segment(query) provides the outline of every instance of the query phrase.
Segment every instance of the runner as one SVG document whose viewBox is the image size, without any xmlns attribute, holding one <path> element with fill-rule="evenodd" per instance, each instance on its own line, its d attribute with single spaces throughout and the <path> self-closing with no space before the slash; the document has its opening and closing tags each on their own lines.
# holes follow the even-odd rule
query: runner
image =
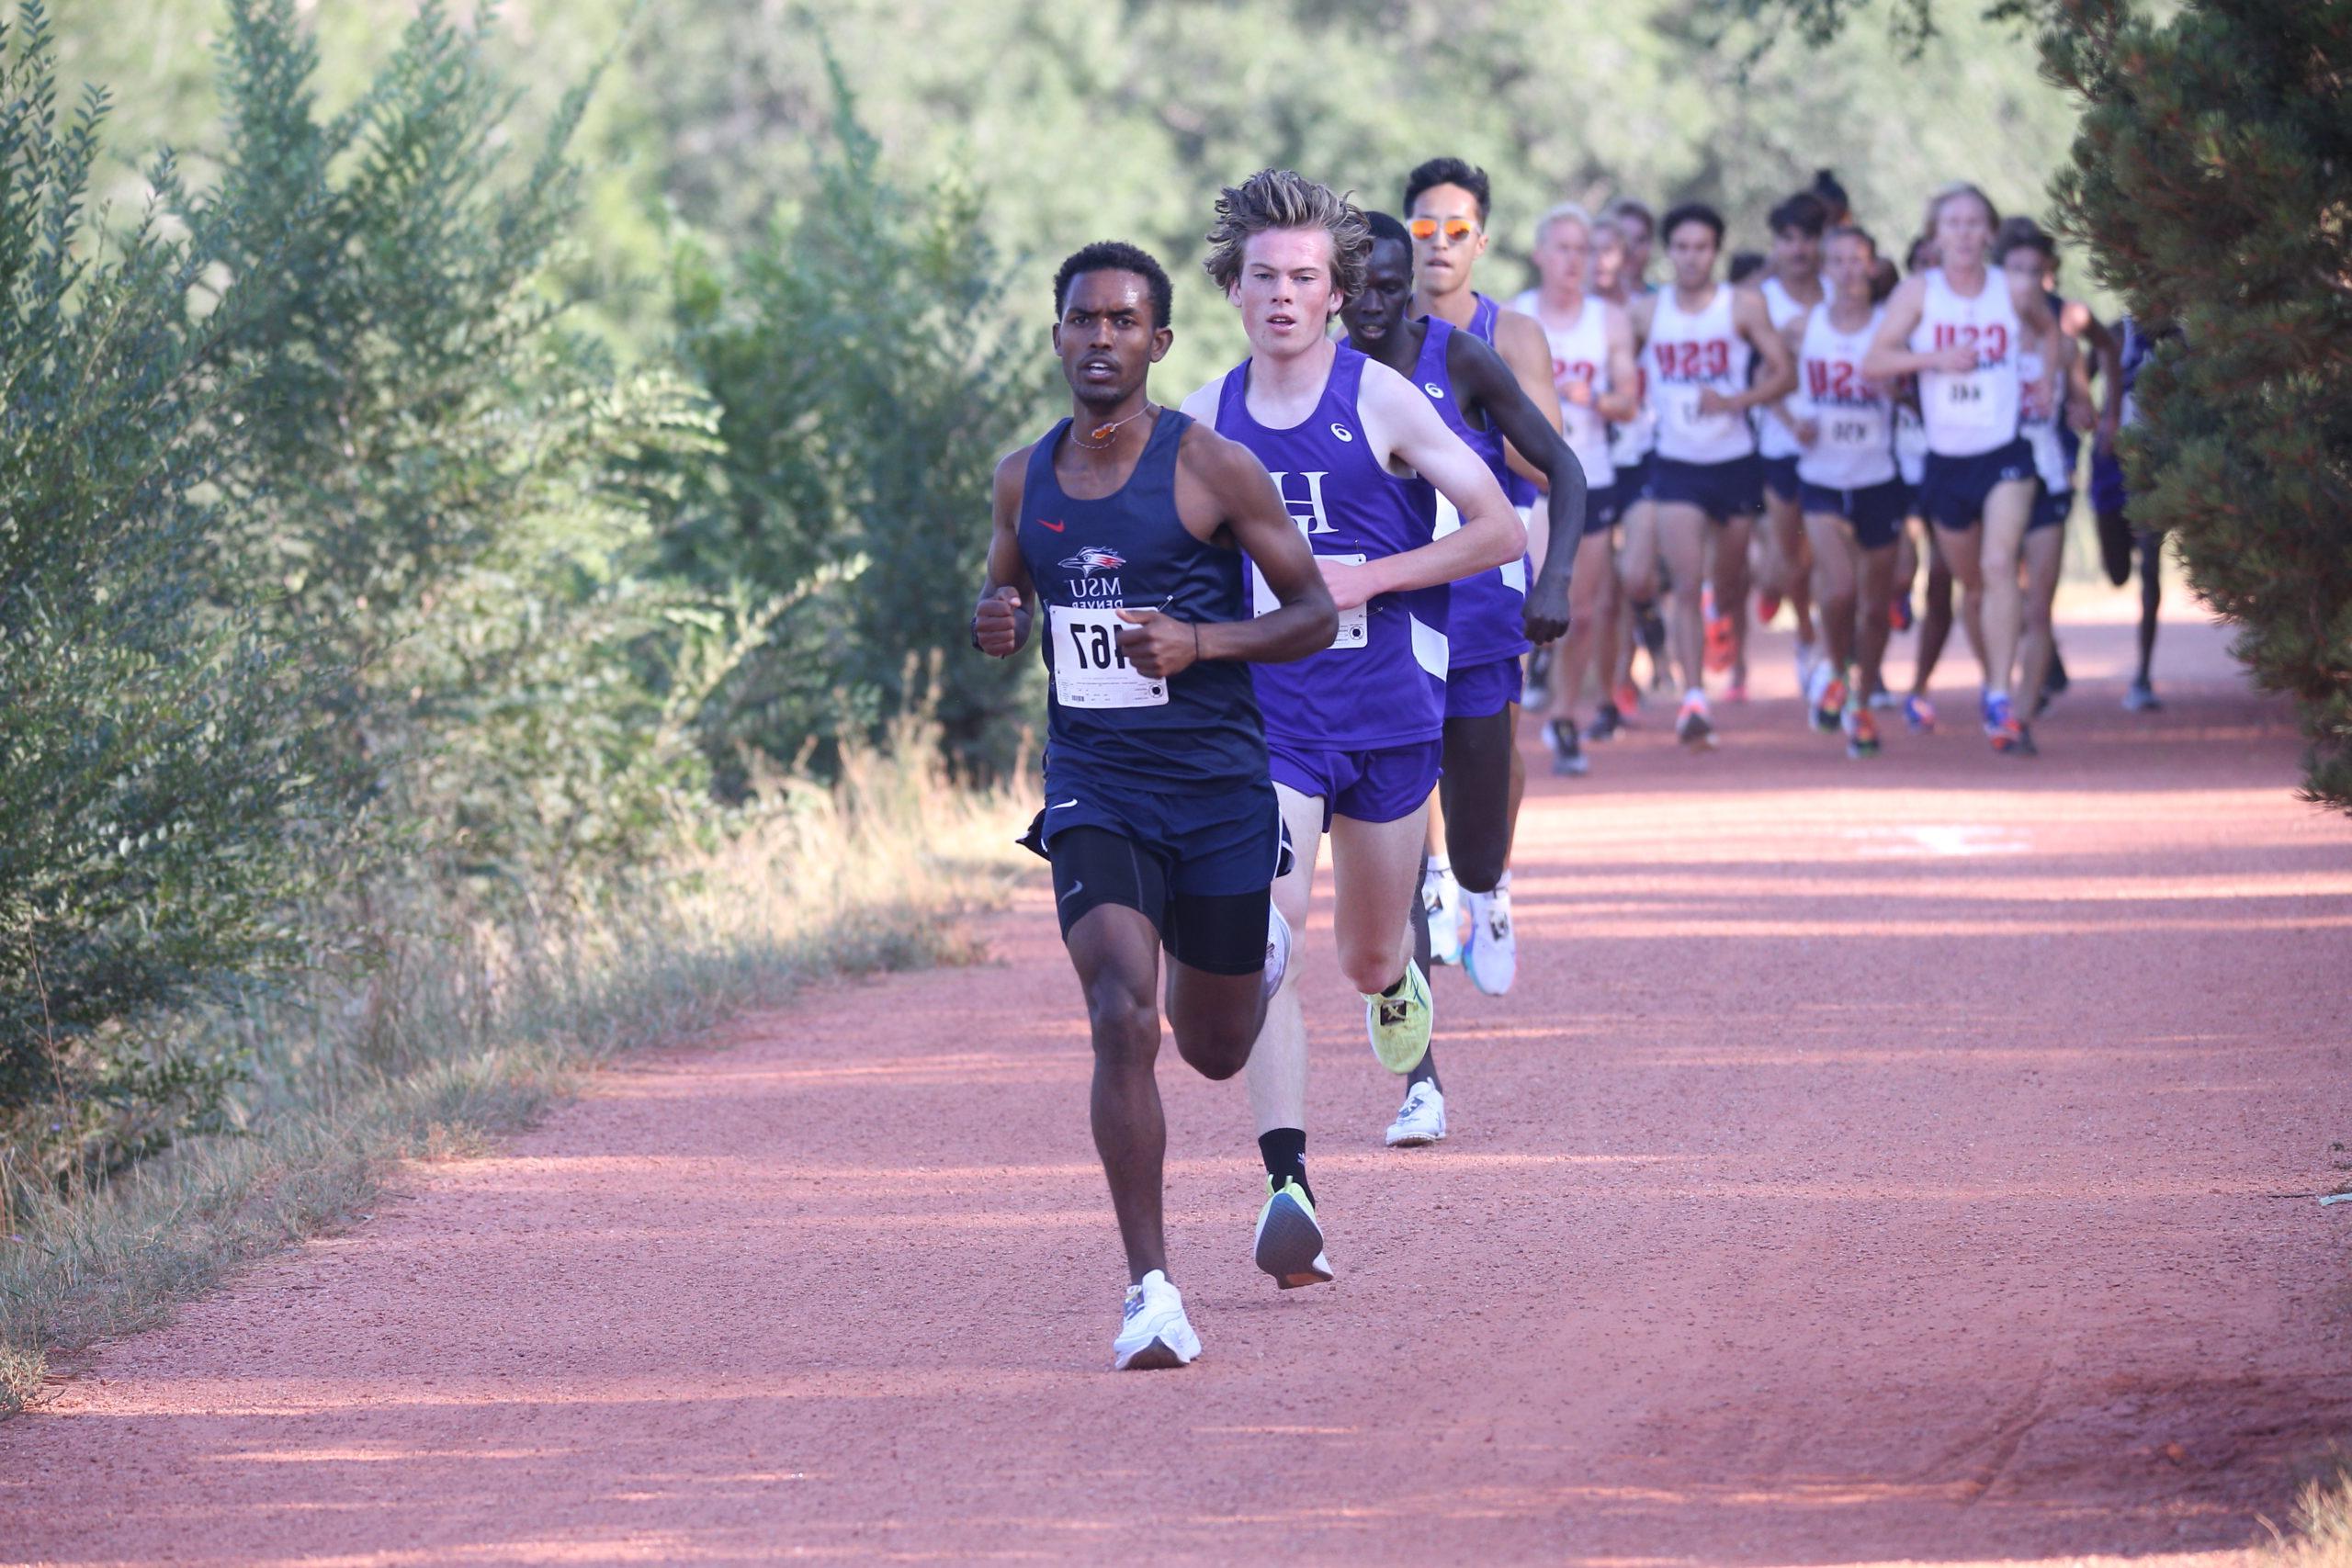
<svg viewBox="0 0 2352 1568">
<path fill-rule="evenodd" d="M 1582 774 L 1586 768 L 1576 716 L 1577 702 L 1596 649 L 1615 628 L 1615 580 L 1611 532 L 1619 513 L 1609 422 L 1632 419 L 1639 410 L 1639 376 L 1631 321 L 1622 307 L 1588 294 L 1596 223 L 1582 208 L 1566 203 L 1546 213 L 1537 225 L 1533 255 L 1542 285 L 1515 298 L 1512 309 L 1536 321 L 1545 335 L 1567 444 L 1579 460 L 1589 491 L 1582 536 L 1577 545 L 1567 631 L 1553 666 L 1557 675 L 1544 731 L 1556 774 Z"/>
<path fill-rule="evenodd" d="M 1402 195 L 1414 245 L 1416 289 L 1412 313 L 1443 321 L 1493 345 L 1555 433 L 1562 427 L 1548 345 L 1540 325 L 1475 290 L 1472 273 L 1487 245 L 1491 194 L 1487 174 L 1458 158 L 1428 159 L 1409 173 Z M 1503 758 L 1510 777 L 1507 796 L 1478 788 L 1464 797 L 1470 809 L 1499 797 L 1506 801 L 1507 819 L 1474 829 L 1480 836 L 1499 832 L 1505 851 L 1499 878 L 1483 886 L 1452 859 L 1451 795 L 1432 801 L 1429 862 L 1422 889 L 1433 957 L 1457 948 L 1465 971 L 1485 994 L 1502 995 L 1516 976 L 1515 938 L 1510 910 L 1508 849 L 1524 784 L 1524 762 L 1514 741 Z M 1464 582 L 1456 591 L 1451 639 L 1456 669 L 1449 682 L 1449 716 L 1470 716 L 1493 701 L 1504 659 L 1516 662 L 1530 648 L 1518 624 L 1525 571 L 1542 569 L 1548 538 L 1536 529 L 1516 588 L 1498 572 Z M 1500 475 L 1508 497 L 1525 520 L 1541 492 L 1539 469 L 1516 446 L 1506 444 L 1510 470 Z M 1469 764 L 1448 743 L 1447 771 Z M 1521 683 L 1510 689 L 1513 737 Z M 1459 943 L 1466 912 L 1469 942 Z"/>
<path fill-rule="evenodd" d="M 1902 704 L 1906 727 L 1915 736 L 1933 733 L 1938 716 L 1928 690 L 1953 625 L 1952 579 L 1934 526 L 1928 522 L 1922 500 L 1927 450 L 1927 434 L 1918 405 L 1917 378 L 1905 376 L 1898 384 L 1895 442 L 1898 467 L 1910 493 L 1904 539 L 1906 546 L 1916 537 L 1923 545 L 1928 574 L 1914 649 L 1913 687 Z M 1931 234 L 1916 238 L 1905 261 L 1905 276 L 1917 276 L 1935 266 L 1936 256 Z M 1917 545 L 1898 551 L 1898 581 L 1906 614 L 1909 589 L 1921 556 Z M 1905 553 L 1912 558 L 1908 569 L 1901 564 Z"/>
<path fill-rule="evenodd" d="M 1764 570 L 1757 607 L 1758 624 L 1770 625 L 1785 598 L 1794 616 L 1796 680 L 1810 712 L 1819 707 L 1823 689 L 1838 669 L 1823 664 L 1814 623 L 1808 544 L 1797 468 L 1801 447 L 1786 423 L 1770 403 L 1757 410 L 1758 447 L 1763 479 Z M 1822 257 L 1826 212 L 1822 201 L 1809 192 L 1794 195 L 1773 209 L 1768 218 L 1772 235 L 1771 273 L 1760 285 L 1773 330 L 1784 333 L 1823 300 Z"/>
<path fill-rule="evenodd" d="M 1512 980 L 1516 953 L 1493 940 L 1477 888 L 1494 888 L 1504 873 L 1517 807 L 1512 767 L 1520 685 L 1517 658 L 1476 662 L 1477 644 L 1497 639 L 1496 621 L 1509 640 L 1550 644 L 1569 626 L 1570 570 L 1578 568 L 1587 491 L 1582 465 L 1491 346 L 1434 316 L 1413 319 L 1414 247 L 1407 227 L 1386 213 L 1365 217 L 1372 238 L 1364 287 L 1341 309 L 1351 347 L 1396 371 L 1427 397 L 1446 424 L 1502 479 L 1505 444 L 1533 456 L 1548 484 L 1547 531 L 1553 541 L 1531 591 L 1512 588 L 1510 569 L 1462 581 L 1453 587 L 1449 618 L 1450 652 L 1469 646 L 1471 660 L 1450 663 L 1441 786 L 1451 856 L 1473 898 L 1474 925 L 1464 967 L 1483 993 L 1501 994 Z M 1446 1135 L 1446 1110 L 1432 1047 L 1409 1077 L 1405 1101 L 1385 1137 L 1390 1147 L 1434 1143 Z M 1436 504 L 1438 537 L 1459 523 L 1450 504 Z"/>
<path fill-rule="evenodd" d="M 1188 399 L 1184 411 L 1247 446 L 1273 472 L 1284 503 L 1314 549 L 1340 615 L 1330 646 L 1298 664 L 1254 671 L 1277 795 L 1297 855 L 1274 887 L 1275 905 L 1295 930 L 1304 925 L 1320 840 L 1329 831 L 1337 891 L 1335 931 L 1340 969 L 1364 997 L 1370 1042 L 1383 1065 L 1402 1077 L 1420 1066 L 1431 1032 L 1430 990 L 1409 951 L 1428 801 L 1437 781 L 1445 709 L 1447 584 L 1522 557 L 1526 535 L 1490 471 L 1408 382 L 1329 337 L 1331 318 L 1362 284 L 1369 235 L 1357 207 L 1318 183 L 1270 168 L 1220 193 L 1204 267 L 1239 310 L 1253 355 Z M 1271 1193 L 1257 1225 L 1254 1259 L 1285 1289 L 1331 1279 L 1305 1164 L 1306 1040 L 1293 964 L 1249 1059 L 1248 1081 Z M 1462 526 L 1438 540 L 1429 491 L 1398 477 L 1409 469 L 1456 507 Z"/>
<path fill-rule="evenodd" d="M 1644 278 L 1653 220 L 1647 208 L 1631 197 L 1620 197 L 1604 209 L 1595 243 L 1592 293 L 1624 310 L 1634 333 L 1636 409 L 1631 417 L 1611 425 L 1611 449 L 1619 513 L 1618 625 L 1608 633 L 1609 660 L 1603 687 L 1611 692 L 1584 737 L 1589 741 L 1608 741 L 1622 725 L 1633 722 L 1641 694 L 1632 678 L 1636 642 L 1649 654 L 1653 686 L 1670 691 L 1673 682 L 1666 669 L 1667 632 L 1657 604 L 1658 580 L 1654 505 L 1650 493 L 1657 423 L 1642 389 L 1639 366 L 1642 344 L 1629 308 L 1635 298 L 1649 291 Z M 1638 246 L 1627 236 L 1642 235 Z"/>
<path fill-rule="evenodd" d="M 1791 402 L 1804 524 L 1809 538 L 1829 675 L 1807 694 L 1818 728 L 1843 728 L 1849 757 L 1876 756 L 1881 743 L 1867 697 L 1883 685 L 1882 664 L 1888 636 L 1896 541 L 1909 499 L 1894 461 L 1893 403 L 1885 388 L 1863 377 L 1860 367 L 1883 313 L 1873 299 L 1876 246 L 1866 231 L 1847 226 L 1832 231 L 1827 243 L 1829 298 L 1784 329 L 1799 364 L 1799 391 Z"/>
<path fill-rule="evenodd" d="M 2156 531 L 2136 527 L 2129 521 L 2126 482 L 2115 445 L 2118 434 L 2138 422 L 2134 384 L 2154 341 L 2127 315 L 2112 329 L 2117 352 L 2101 387 L 2102 409 L 2095 438 L 2091 490 L 2105 568 L 2112 582 L 2120 588 L 2130 579 L 2136 550 L 2141 581 L 2141 612 L 2138 629 L 2138 660 L 2135 674 L 2122 702 L 2126 711 L 2158 712 L 2164 705 L 2153 689 L 2152 664 L 2162 598 L 2161 568 L 2163 536 Z"/>
<path fill-rule="evenodd" d="M 2052 695 L 2064 689 L 2065 678 L 2056 656 L 2052 618 L 2067 523 L 2074 499 L 2073 478 L 2079 453 L 2079 438 L 2070 421 L 2089 424 L 2089 389 L 2071 335 L 2064 330 L 2069 305 L 2052 290 L 2057 265 L 2055 242 L 2031 218 L 2013 217 L 1999 226 L 1993 258 L 2013 284 L 2022 284 L 2042 297 L 2062 329 L 2050 340 L 2057 357 L 2052 365 L 2046 352 L 2023 351 L 2019 371 L 2030 381 L 2043 379 L 2046 365 L 2054 388 L 2065 389 L 2057 406 L 2027 413 L 2020 423 L 2034 455 L 2038 488 L 2022 549 L 2025 581 L 2018 691 L 2035 694 L 2033 714 L 2037 719 Z M 2081 310 L 2086 331 L 2098 325 Z"/>
<path fill-rule="evenodd" d="M 1669 210 L 1661 225 L 1676 279 L 1672 286 L 1633 305 L 1634 327 L 1645 343 L 1643 366 L 1659 427 L 1652 488 L 1661 551 L 1673 580 L 1672 640 L 1685 687 L 1676 734 L 1686 745 L 1713 746 L 1715 733 L 1703 687 L 1702 581 L 1712 581 L 1716 604 L 1734 618 L 1736 639 L 1744 622 L 1749 531 L 1759 502 L 1760 477 L 1747 410 L 1784 396 L 1794 385 L 1794 370 L 1785 342 L 1772 330 L 1761 293 L 1714 282 L 1713 272 L 1724 232 L 1723 220 L 1713 209 L 1694 202 Z M 1751 383 L 1749 372 L 1755 357 L 1764 362 Z"/>
<path fill-rule="evenodd" d="M 1999 216 L 1975 186 L 1959 183 L 1940 190 L 1929 206 L 1939 265 L 1897 288 L 1863 368 L 1875 380 L 1917 373 L 1929 446 L 1922 500 L 1962 596 L 1961 615 L 1981 649 L 1983 728 L 1996 753 L 2032 756 L 2031 734 L 2015 712 L 2010 691 L 2021 626 L 2020 552 L 2035 494 L 2033 458 L 2019 424 L 2024 413 L 2048 406 L 2052 389 L 2046 378 L 2029 384 L 2020 373 L 2018 353 L 2055 338 L 2057 326 L 2041 292 L 1989 272 L 1985 260 Z"/>
<path fill-rule="evenodd" d="M 1030 842 L 1051 861 L 1061 931 L 1088 1008 L 1094 1054 L 1091 1117 L 1131 1277 L 1114 1351 L 1114 1371 L 1183 1366 L 1201 1349 L 1168 1270 L 1162 1216 L 1165 1124 L 1156 1082 L 1160 948 L 1168 952 L 1167 1014 L 1181 1056 L 1213 1080 L 1241 1072 L 1288 954 L 1289 933 L 1270 901 L 1283 835 L 1257 702 L 1244 661 L 1299 660 L 1329 642 L 1337 621 L 1330 596 L 1272 481 L 1249 451 L 1148 399 L 1147 375 L 1170 346 L 1170 282 L 1156 260 L 1131 245 L 1103 242 L 1078 251 L 1058 269 L 1054 344 L 1072 395 L 1072 415 L 997 465 L 987 584 L 972 617 L 974 647 L 1001 660 L 1021 649 L 1042 600 L 1048 627 L 1041 645 L 1049 677 L 1046 798 Z M 1242 550 L 1256 564 L 1275 606 L 1252 619 L 1244 595 Z"/>
</svg>

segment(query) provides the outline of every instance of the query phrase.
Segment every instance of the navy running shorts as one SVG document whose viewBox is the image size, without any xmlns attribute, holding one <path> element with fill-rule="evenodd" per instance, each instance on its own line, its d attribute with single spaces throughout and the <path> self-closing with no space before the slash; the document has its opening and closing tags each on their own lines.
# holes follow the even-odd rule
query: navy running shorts
<svg viewBox="0 0 2352 1568">
<path fill-rule="evenodd" d="M 1763 487 L 1773 494 L 1786 501 L 1801 501 L 1802 486 L 1797 470 L 1798 459 L 1795 456 L 1759 457 Z"/>
<path fill-rule="evenodd" d="M 1651 489 L 1654 500 L 1661 504 L 1681 503 L 1697 507 L 1713 523 L 1721 526 L 1739 517 L 1752 517 L 1760 510 L 1762 476 L 1759 459 L 1752 454 L 1718 464 L 1693 464 L 1659 457 L 1655 459 Z"/>
<path fill-rule="evenodd" d="M 2038 480 L 2036 498 L 2028 525 L 2028 533 L 2064 525 L 2071 513 L 2074 499 L 2073 491 L 2050 491 L 2046 482 Z"/>
<path fill-rule="evenodd" d="M 1608 532 L 1619 520 L 1623 510 L 1619 497 L 1619 486 L 1611 485 L 1588 488 L 1583 532 L 1584 536 Z"/>
<path fill-rule="evenodd" d="M 1487 718 L 1520 700 L 1525 687 L 1521 661 L 1515 657 L 1451 669 L 1446 682 L 1446 718 Z"/>
<path fill-rule="evenodd" d="M 1037 826 L 1037 847 L 1050 860 L 1057 836 L 1069 829 L 1091 826 L 1134 843 L 1142 853 L 1162 863 L 1166 887 L 1174 896 L 1226 896 L 1269 886 L 1276 874 L 1281 841 L 1280 809 L 1269 779 L 1236 780 L 1230 786 L 1211 792 L 1158 792 L 1125 784 L 1107 784 L 1069 771 L 1057 770 L 1047 777 L 1046 803 Z"/>
<path fill-rule="evenodd" d="M 1802 486 L 1801 505 L 1804 513 L 1836 515 L 1849 523 L 1861 547 L 1871 550 L 1892 547 L 1899 536 L 1912 499 L 1910 488 L 1897 479 L 1860 489 L 1839 490 L 1806 483 Z"/>
<path fill-rule="evenodd" d="M 1653 499 L 1651 489 L 1654 474 L 1654 454 L 1645 454 L 1635 465 L 1617 467 L 1615 490 L 1621 513 L 1638 502 Z"/>
<path fill-rule="evenodd" d="M 1324 749 L 1268 737 L 1272 781 L 1323 803 L 1322 826 L 1327 832 L 1335 814 L 1371 824 L 1395 821 L 1409 816 L 1426 801 L 1440 777 L 1442 746 L 1441 738 L 1369 750 Z"/>
<path fill-rule="evenodd" d="M 1998 484 L 2036 479 L 2036 469 L 2030 444 L 2022 436 L 1985 453 L 1968 457 L 1951 457 L 1928 452 L 1920 490 L 1921 513 L 1937 525 L 1956 532 L 1980 524 L 1986 497 Z"/>
</svg>

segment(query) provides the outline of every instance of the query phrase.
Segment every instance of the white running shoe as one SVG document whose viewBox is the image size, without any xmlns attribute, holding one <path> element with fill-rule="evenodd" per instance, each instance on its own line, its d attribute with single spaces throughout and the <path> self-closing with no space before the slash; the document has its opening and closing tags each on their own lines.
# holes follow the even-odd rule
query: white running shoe
<svg viewBox="0 0 2352 1568">
<path fill-rule="evenodd" d="M 1890 690 L 1882 688 L 1870 695 L 1867 705 L 1872 710 L 1893 710 L 1902 706 L 1902 699 Z"/>
<path fill-rule="evenodd" d="M 1461 964 L 1463 945 L 1461 927 L 1462 889 L 1450 868 L 1430 868 L 1425 870 L 1422 896 L 1430 934 L 1432 965 Z"/>
<path fill-rule="evenodd" d="M 1114 1371 L 1170 1369 L 1190 1364 L 1201 1352 L 1201 1341 L 1185 1315 L 1180 1292 L 1159 1270 L 1153 1270 L 1126 1290 L 1122 1327 L 1114 1340 Z"/>
<path fill-rule="evenodd" d="M 1464 967 L 1476 988 L 1486 996 L 1506 995 L 1516 978 L 1516 948 L 1509 891 L 1510 875 L 1507 872 L 1491 894 L 1469 893 L 1470 935 L 1464 954 Z"/>
<path fill-rule="evenodd" d="M 1292 932 L 1281 912 L 1270 902 L 1266 958 L 1263 975 L 1263 996 L 1271 1000 L 1283 982 L 1292 951 Z"/>
<path fill-rule="evenodd" d="M 1836 671 L 1826 658 L 1816 658 L 1809 661 L 1800 657 L 1800 664 L 1807 670 L 1801 677 L 1801 686 L 1804 695 L 1808 727 L 1816 731 L 1823 731 L 1825 728 L 1818 719 L 1824 697 L 1836 677 Z"/>
<path fill-rule="evenodd" d="M 1431 1082 L 1414 1083 L 1385 1135 L 1385 1145 L 1391 1147 L 1424 1145 L 1443 1140 L 1447 1134 L 1443 1096 Z"/>
<path fill-rule="evenodd" d="M 1828 663 L 1822 652 L 1820 642 L 1798 642 L 1792 644 L 1796 676 L 1800 690 L 1812 696 L 1812 684 L 1817 671 Z"/>
</svg>

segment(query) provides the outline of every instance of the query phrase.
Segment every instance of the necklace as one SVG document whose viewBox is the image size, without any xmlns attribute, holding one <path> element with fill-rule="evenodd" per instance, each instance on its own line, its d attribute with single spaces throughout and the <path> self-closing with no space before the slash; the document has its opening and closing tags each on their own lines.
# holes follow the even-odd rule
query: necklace
<svg viewBox="0 0 2352 1568">
<path fill-rule="evenodd" d="M 1088 436 L 1080 438 L 1073 426 L 1072 438 L 1078 445 L 1090 449 L 1102 449 L 1110 446 L 1117 432 L 1126 424 L 1155 411 L 1155 405 L 1148 401 L 1143 406 L 1125 419 L 1095 426 Z"/>
</svg>

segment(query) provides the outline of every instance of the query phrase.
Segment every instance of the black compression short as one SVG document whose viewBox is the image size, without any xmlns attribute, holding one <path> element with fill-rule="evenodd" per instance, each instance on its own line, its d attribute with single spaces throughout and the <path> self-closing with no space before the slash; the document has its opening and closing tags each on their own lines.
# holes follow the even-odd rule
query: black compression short
<svg viewBox="0 0 2352 1568">
<path fill-rule="evenodd" d="M 1080 826 L 1059 829 L 1052 840 L 1050 857 L 1058 919 L 1065 941 L 1081 917 L 1104 904 L 1136 909 L 1152 922 L 1170 957 L 1193 968 L 1215 975 L 1235 976 L 1261 973 L 1265 963 L 1271 887 L 1233 895 L 1170 894 L 1168 870 L 1159 858 L 1131 840 L 1102 828 Z"/>
</svg>

